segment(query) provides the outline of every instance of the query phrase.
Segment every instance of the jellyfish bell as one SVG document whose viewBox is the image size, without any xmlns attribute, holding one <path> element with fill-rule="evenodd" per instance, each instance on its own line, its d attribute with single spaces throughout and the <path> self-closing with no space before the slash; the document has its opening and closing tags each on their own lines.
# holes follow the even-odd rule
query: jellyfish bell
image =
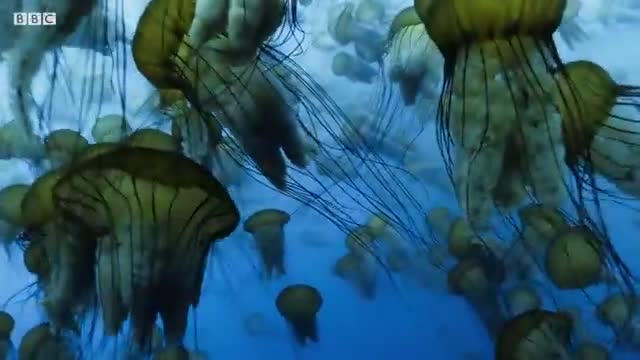
<svg viewBox="0 0 640 360">
<path fill-rule="evenodd" d="M 561 289 L 581 289 L 601 282 L 605 266 L 605 261 L 603 245 L 599 237 L 585 226 L 574 226 L 557 236 L 549 245 L 546 252 L 545 266 L 546 274 L 555 286 Z"/>
<path fill-rule="evenodd" d="M 353 12 L 356 6 L 351 2 L 345 2 L 334 5 L 329 11 L 329 20 L 327 29 L 332 38 L 340 45 L 347 45 L 353 41 L 354 35 L 353 33 L 355 21 L 353 17 Z"/>
<path fill-rule="evenodd" d="M 182 148 L 178 139 L 160 130 L 152 128 L 142 128 L 132 132 L 131 134 L 124 139 L 124 143 L 130 146 L 159 150 L 163 151 L 180 152 Z"/>
<path fill-rule="evenodd" d="M 207 255 L 213 241 L 225 238 L 237 227 L 239 220 L 238 210 L 224 187 L 203 168 L 179 153 L 146 148 L 123 146 L 79 163 L 64 174 L 53 189 L 53 201 L 66 225 L 86 227 L 97 239 L 95 275 L 96 289 L 106 333 L 111 336 L 119 332 L 126 318 L 131 317 L 133 343 L 143 349 L 147 347 L 157 314 L 162 318 L 166 344 L 180 344 L 185 332 L 189 307 L 198 305 Z"/>
<path fill-rule="evenodd" d="M 345 77 L 354 82 L 358 82 L 368 84 L 372 83 L 374 79 L 377 75 L 377 71 L 370 65 L 356 57 L 346 52 L 342 51 L 334 55 L 332 62 L 332 72 L 337 76 Z"/>
<path fill-rule="evenodd" d="M 548 245 L 556 236 L 570 227 L 570 225 L 564 215 L 559 209 L 538 204 L 530 204 L 520 209 L 518 212 L 520 219 L 523 224 L 523 239 L 528 248 L 536 250 L 546 249 Z"/>
<path fill-rule="evenodd" d="M 275 303 L 280 314 L 284 317 L 291 327 L 297 342 L 303 345 L 309 340 L 314 342 L 318 342 L 317 318 L 317 314 L 323 304 L 323 300 L 319 291 L 314 287 L 304 284 L 296 284 L 288 286 L 281 291 L 277 297 Z"/>
<path fill-rule="evenodd" d="M 98 118 L 94 124 L 91 131 L 92 136 L 95 143 L 118 143 L 123 139 L 131 132 L 131 128 L 124 116 L 113 114 L 109 114 Z"/>
<path fill-rule="evenodd" d="M 512 359 L 537 359 L 548 358 L 571 359 L 568 349 L 572 331 L 572 321 L 570 316 L 566 313 L 535 309 L 521 314 L 509 320 L 505 323 L 495 344 L 495 359 L 503 360 Z"/>
<path fill-rule="evenodd" d="M 0 311 L 0 340 L 5 340 L 9 339 L 13 330 L 15 326 L 15 321 L 13 317 L 8 313 L 4 311 Z"/>
<path fill-rule="evenodd" d="M 526 134 L 520 152 L 528 169 L 521 169 L 532 191 L 540 202 L 554 205 L 562 203 L 566 198 L 564 170 L 559 160 L 564 158 L 560 116 L 547 94 L 555 84 L 548 64 L 558 62 L 558 55 L 551 37 L 559 25 L 566 4 L 564 0 L 550 1 L 544 9 L 533 6 L 531 1 L 512 0 L 508 3 L 478 2 L 463 0 L 415 0 L 415 8 L 429 35 L 444 57 L 445 86 L 442 93 L 437 121 L 438 135 L 447 159 L 452 159 L 452 172 L 459 204 L 474 228 L 485 228 L 494 210 L 493 193 L 500 179 L 507 145 L 514 136 Z"/>
<path fill-rule="evenodd" d="M 375 248 L 375 239 L 370 232 L 369 228 L 365 225 L 360 225 L 362 226 L 357 226 L 349 231 L 345 239 L 345 245 L 348 250 L 354 255 L 362 257 L 366 257 L 370 255 L 374 252 Z"/>
<path fill-rule="evenodd" d="M 555 74 L 559 85 L 553 97 L 563 117 L 564 142 L 567 148 L 567 163 L 576 166 L 586 162 L 592 167 L 594 172 L 603 176 L 612 182 L 621 190 L 635 196 L 639 194 L 636 178 L 638 163 L 635 155 L 638 151 L 638 120 L 640 116 L 634 106 L 640 94 L 637 87 L 616 83 L 608 72 L 596 63 L 585 61 L 575 61 L 567 64 Z"/>
<path fill-rule="evenodd" d="M 373 299 L 376 294 L 377 284 L 375 263 L 369 257 L 365 258 L 356 255 L 352 253 L 347 253 L 336 260 L 333 269 L 333 273 L 338 277 L 346 281 L 355 288 L 359 295 L 366 299 Z"/>
<path fill-rule="evenodd" d="M 284 226 L 290 221 L 290 215 L 284 211 L 276 209 L 263 209 L 252 214 L 244 223 L 244 230 L 252 234 L 265 268 L 265 273 L 267 278 L 283 276 L 286 272 L 284 256 L 285 252 L 285 241 Z"/>
<path fill-rule="evenodd" d="M 510 315 L 514 317 L 531 310 L 539 309 L 542 304 L 542 300 L 536 291 L 531 286 L 518 286 L 509 290 L 506 295 L 506 300 Z"/>
<path fill-rule="evenodd" d="M 0 159 L 6 159 L 17 158 L 26 159 L 34 161 L 38 161 L 45 157 L 45 150 L 43 142 L 40 138 L 33 136 L 27 136 L 23 133 L 20 125 L 15 119 L 0 126 Z"/>
<path fill-rule="evenodd" d="M 391 81 L 398 83 L 404 104 L 408 106 L 416 104 L 416 100 L 421 92 L 425 92 L 429 84 L 439 83 L 442 64 L 442 57 L 438 52 L 433 41 L 429 37 L 422 22 L 413 5 L 401 10 L 393 19 L 387 39 L 387 53 L 388 71 Z"/>
<path fill-rule="evenodd" d="M 610 327 L 617 332 L 623 332 L 631 323 L 634 316 L 637 311 L 638 299 L 633 295 L 622 293 L 616 293 L 607 297 L 596 306 L 596 318 L 602 323 Z"/>
<path fill-rule="evenodd" d="M 52 359 L 63 360 L 73 360 L 79 358 L 74 348 L 64 336 L 55 334 L 51 332 L 49 323 L 41 323 L 27 331 L 21 340 L 18 349 L 18 358 L 28 360 Z"/>
<path fill-rule="evenodd" d="M 355 10 L 354 14 L 357 21 L 368 24 L 375 24 L 382 21 L 384 19 L 386 10 L 383 2 L 376 0 L 361 0 Z"/>
<path fill-rule="evenodd" d="M 90 144 L 78 131 L 67 129 L 59 129 L 48 134 L 44 139 L 44 143 L 48 158 L 54 167 L 58 167 L 69 162 L 86 148 Z"/>
<path fill-rule="evenodd" d="M 0 189 L 0 235 L 6 249 L 8 250 L 10 246 L 22 230 L 24 226 L 24 222 L 20 205 L 24 197 L 29 190 L 29 186 L 24 184 L 16 184 Z"/>
</svg>

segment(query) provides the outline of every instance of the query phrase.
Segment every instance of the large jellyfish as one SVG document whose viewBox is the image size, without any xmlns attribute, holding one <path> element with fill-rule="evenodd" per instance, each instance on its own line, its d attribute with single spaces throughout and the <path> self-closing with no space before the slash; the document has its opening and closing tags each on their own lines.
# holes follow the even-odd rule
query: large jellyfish
<svg viewBox="0 0 640 360">
<path fill-rule="evenodd" d="M 594 172 L 602 175 L 616 185 L 621 190 L 635 197 L 640 196 L 640 184 L 638 180 L 640 165 L 640 113 L 637 108 L 640 92 L 638 87 L 616 83 L 604 68 L 594 63 L 587 61 L 576 61 L 567 64 L 555 74 L 558 84 L 554 98 L 563 116 L 564 140 L 567 150 L 567 162 L 571 164 L 588 163 Z"/>
<path fill-rule="evenodd" d="M 96 258 L 96 289 L 106 333 L 112 335 L 119 333 L 127 316 L 131 319 L 134 343 L 143 351 L 147 348 L 157 315 L 161 316 L 166 344 L 181 345 L 186 328 L 189 307 L 198 305 L 207 255 L 213 241 L 227 237 L 239 224 L 239 215 L 234 203 L 222 185 L 205 169 L 178 153 L 153 149 L 130 147 L 119 147 L 76 164 L 54 186 L 53 199 L 66 225 L 86 227 L 97 239 Z"/>
<path fill-rule="evenodd" d="M 543 6 L 532 0 L 489 1 L 449 0 L 415 0 L 415 8 L 429 35 L 444 57 L 444 83 L 437 119 L 439 144 L 447 161 L 453 161 L 452 176 L 460 206 L 474 228 L 485 228 L 494 208 L 493 194 L 501 182 L 515 181 L 530 188 L 531 192 L 539 202 L 555 205 L 565 201 L 566 189 L 563 171 L 564 149 L 562 145 L 561 119 L 548 93 L 555 83 L 549 67 L 560 62 L 552 37 L 561 21 L 566 4 L 564 0 L 546 1 Z M 508 159 L 505 154 L 517 154 L 517 159 Z"/>
</svg>

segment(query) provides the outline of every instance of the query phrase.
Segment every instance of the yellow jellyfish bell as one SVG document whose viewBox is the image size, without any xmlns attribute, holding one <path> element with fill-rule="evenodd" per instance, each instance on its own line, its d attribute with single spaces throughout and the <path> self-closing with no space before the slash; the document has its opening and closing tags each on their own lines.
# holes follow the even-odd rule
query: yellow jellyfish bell
<svg viewBox="0 0 640 360">
<path fill-rule="evenodd" d="M 333 269 L 333 273 L 340 278 L 346 281 L 356 289 L 359 295 L 366 299 L 372 299 L 375 297 L 377 288 L 375 263 L 369 258 L 356 255 L 352 253 L 347 253 L 339 258 L 334 265 Z"/>
<path fill-rule="evenodd" d="M 132 132 L 129 136 L 124 139 L 124 143 L 130 146 L 175 152 L 181 152 L 181 147 L 180 142 L 174 137 L 160 130 L 151 128 L 143 128 Z"/>
<path fill-rule="evenodd" d="M 4 311 L 0 311 L 0 339 L 5 339 L 3 340 L 9 339 L 13 330 L 15 326 L 15 321 L 12 316 L 8 313 Z"/>
<path fill-rule="evenodd" d="M 596 308 L 596 316 L 600 322 L 610 327 L 615 331 L 619 332 L 624 330 L 630 323 L 633 319 L 634 315 L 637 310 L 639 302 L 637 297 L 631 294 L 619 293 L 615 293 L 604 299 Z"/>
<path fill-rule="evenodd" d="M 277 209 L 264 209 L 256 212 L 244 221 L 244 230 L 252 234 L 264 265 L 267 278 L 278 277 L 286 273 L 284 257 L 285 253 L 285 241 L 284 226 L 289 222 L 290 218 L 289 214 L 284 211 Z"/>
<path fill-rule="evenodd" d="M 55 167 L 68 163 L 86 148 L 90 144 L 78 131 L 67 129 L 60 129 L 52 132 L 46 136 L 44 140 L 46 152 L 49 159 Z"/>
<path fill-rule="evenodd" d="M 4 221 L 14 226 L 20 226 L 24 223 L 20 206 L 22 201 L 29 189 L 29 185 L 21 184 L 15 184 L 6 187 L 0 190 L 0 221 Z"/>
<path fill-rule="evenodd" d="M 318 342 L 317 314 L 322 306 L 323 302 L 322 296 L 318 290 L 310 285 L 302 284 L 289 285 L 281 291 L 277 297 L 275 303 L 278 310 L 291 326 L 296 339 L 299 343 L 304 345 L 308 339 L 314 342 Z"/>
<path fill-rule="evenodd" d="M 570 359 L 568 348 L 570 342 L 572 330 L 572 321 L 571 316 L 565 313 L 537 309 L 525 312 L 511 319 L 505 323 L 495 344 L 495 360 L 527 359 L 549 359 L 553 358 Z"/>
<path fill-rule="evenodd" d="M 551 36 L 561 22 L 566 0 L 551 0 L 543 3 L 535 0 L 415 0 L 415 9 L 430 37 L 439 49 L 445 60 L 443 69 L 445 84 L 440 100 L 441 106 L 437 119 L 438 135 L 445 152 L 450 155 L 454 182 L 460 206 L 473 227 L 485 228 L 494 208 L 494 192 L 500 181 L 508 145 L 516 137 L 527 136 L 520 142 L 523 148 L 518 151 L 527 169 L 520 169 L 520 176 L 528 176 L 524 182 L 540 202 L 555 205 L 564 202 L 566 189 L 563 168 L 564 150 L 562 146 L 561 119 L 548 94 L 554 85 L 554 80 L 547 64 L 557 62 L 557 52 Z"/>
<path fill-rule="evenodd" d="M 112 336 L 119 331 L 127 316 L 131 316 L 133 344 L 144 347 L 154 327 L 156 315 L 161 317 L 166 341 L 171 344 L 180 344 L 186 330 L 188 309 L 198 304 L 207 256 L 212 242 L 226 237 L 237 227 L 239 220 L 238 210 L 224 187 L 204 168 L 178 153 L 153 149 L 123 146 L 79 163 L 68 171 L 56 184 L 53 191 L 53 200 L 67 225 L 85 227 L 97 238 L 96 263 L 96 286 L 106 333 Z"/>
<path fill-rule="evenodd" d="M 578 226 L 569 229 L 555 238 L 548 246 L 545 261 L 545 269 L 548 276 L 555 286 L 561 289 L 578 289 L 587 287 L 595 284 L 601 281 L 603 273 L 605 261 L 603 253 L 603 246 L 598 237 L 586 227 Z"/>
</svg>

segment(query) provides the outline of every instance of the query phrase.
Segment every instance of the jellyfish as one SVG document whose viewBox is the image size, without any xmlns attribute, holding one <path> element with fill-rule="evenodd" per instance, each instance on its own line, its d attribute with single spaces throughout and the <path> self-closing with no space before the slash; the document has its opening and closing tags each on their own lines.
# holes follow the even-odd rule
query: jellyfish
<svg viewBox="0 0 640 360">
<path fill-rule="evenodd" d="M 78 359 L 78 354 L 68 340 L 62 335 L 55 334 L 51 332 L 49 323 L 41 323 L 27 331 L 21 340 L 18 349 L 18 358 L 21 360 L 40 360 L 45 359 L 68 360 L 74 360 Z"/>
<path fill-rule="evenodd" d="M 452 293 L 462 295 L 482 320 L 487 331 L 492 338 L 496 337 L 504 320 L 498 298 L 498 288 L 505 279 L 505 270 L 504 265 L 494 252 L 485 245 L 478 243 L 473 245 L 469 253 L 458 262 L 447 274 L 448 287 Z"/>
<path fill-rule="evenodd" d="M 19 158 L 38 162 L 45 156 L 45 152 L 44 145 L 41 139 L 33 136 L 26 136 L 22 130 L 21 125 L 15 120 L 13 120 L 4 124 L 0 127 L 0 159 L 6 159 Z"/>
<path fill-rule="evenodd" d="M 525 312 L 507 321 L 502 328 L 495 345 L 495 359 L 501 360 L 514 359 L 560 359 L 567 360 L 571 359 L 568 348 L 572 331 L 572 324 L 571 317 L 565 313 L 537 309 Z"/>
<path fill-rule="evenodd" d="M 0 359 L 10 359 L 12 354 L 15 350 L 12 342 L 11 341 L 11 334 L 15 326 L 15 321 L 12 316 L 8 313 L 4 311 L 0 311 Z"/>
<path fill-rule="evenodd" d="M 603 280 L 605 258 L 603 254 L 603 244 L 594 233 L 585 226 L 574 226 L 569 228 L 554 239 L 548 246 L 544 265 L 547 275 L 554 285 L 560 289 L 581 289 L 599 283 Z"/>
<path fill-rule="evenodd" d="M 361 0 L 355 10 L 354 16 L 357 21 L 368 24 L 373 24 L 382 22 L 384 19 L 386 10 L 383 2 L 378 0 Z"/>
<path fill-rule="evenodd" d="M 29 241 L 24 257 L 28 269 L 38 275 L 38 281 L 43 288 L 45 297 L 42 303 L 52 327 L 57 331 L 66 329 L 77 330 L 76 317 L 92 308 L 94 288 L 93 274 L 95 245 L 94 238 L 81 227 L 64 227 L 60 222 L 58 208 L 53 200 L 53 189 L 57 183 L 66 173 L 67 167 L 63 166 L 44 173 L 35 180 L 24 195 L 20 205 L 24 227 L 29 235 Z"/>
<path fill-rule="evenodd" d="M 523 225 L 522 236 L 524 244 L 528 250 L 536 254 L 544 253 L 553 239 L 571 227 L 563 213 L 558 208 L 553 208 L 538 204 L 533 204 L 520 209 L 518 213 Z"/>
<path fill-rule="evenodd" d="M 97 118 L 92 128 L 91 132 L 94 142 L 99 143 L 118 143 L 128 135 L 131 131 L 131 129 L 127 121 L 123 116 L 115 114 L 110 114 Z"/>
<path fill-rule="evenodd" d="M 361 257 L 352 253 L 347 253 L 339 258 L 334 265 L 333 272 L 336 276 L 346 281 L 355 288 L 359 295 L 366 299 L 371 299 L 375 298 L 377 283 L 375 263 L 370 256 Z"/>
<path fill-rule="evenodd" d="M 33 100 L 30 95 L 33 78 L 38 70 L 45 55 L 49 50 L 61 46 L 66 39 L 76 30 L 84 18 L 90 14 L 97 4 L 97 0 L 67 0 L 53 2 L 39 1 L 36 6 L 28 9 L 29 11 L 52 12 L 56 14 L 56 26 L 51 27 L 43 26 L 24 27 L 20 32 L 18 38 L 7 57 L 7 61 L 9 72 L 9 83 L 13 85 L 9 93 L 9 102 L 11 113 L 22 136 L 32 141 L 36 136 L 29 114 L 33 106 Z"/>
<path fill-rule="evenodd" d="M 21 203 L 30 186 L 23 184 L 14 184 L 0 190 L 0 237 L 7 251 L 9 250 L 9 247 L 23 229 L 24 223 L 20 206 Z"/>
<path fill-rule="evenodd" d="M 239 215 L 234 203 L 222 185 L 203 168 L 179 153 L 154 149 L 124 146 L 83 161 L 72 167 L 58 180 L 53 189 L 53 201 L 67 227 L 84 227 L 96 238 L 95 261 L 95 276 L 96 290 L 106 334 L 114 335 L 120 331 L 126 318 L 131 321 L 133 343 L 144 353 L 147 348 L 157 315 L 162 319 L 166 345 L 181 345 L 186 328 L 189 308 L 198 306 L 207 255 L 213 241 L 226 238 L 239 224 Z"/>
<path fill-rule="evenodd" d="M 44 139 L 45 148 L 47 156 L 53 167 L 58 167 L 69 162 L 85 149 L 90 144 L 78 131 L 67 129 L 59 129 L 61 130 L 56 130 L 47 135 Z"/>
<path fill-rule="evenodd" d="M 257 19 L 242 19 L 246 14 L 242 4 L 234 4 L 229 10 L 230 21 L 227 25 L 227 37 L 211 37 L 206 33 L 215 32 L 216 26 L 207 27 L 218 19 L 219 12 L 185 1 L 169 2 L 156 0 L 148 5 L 139 22 L 133 42 L 134 60 L 138 69 L 152 84 L 161 89 L 176 89 L 182 91 L 188 100 L 201 114 L 212 113 L 216 120 L 229 129 L 249 157 L 253 159 L 260 170 L 274 186 L 282 190 L 286 188 L 286 165 L 282 152 L 295 166 L 304 167 L 306 163 L 301 139 L 292 106 L 297 101 L 291 89 L 296 88 L 279 72 L 255 57 L 262 42 L 251 36 L 245 39 L 239 35 L 243 26 L 252 31 L 249 21 L 263 20 L 267 22 L 257 30 L 256 36 L 263 38 L 270 36 L 280 24 L 284 15 L 280 1 L 268 2 L 253 2 L 249 5 L 262 9 L 253 14 Z M 212 42 L 227 40 L 242 48 L 242 52 L 248 49 L 246 40 L 254 44 L 249 58 L 240 57 L 231 62 L 220 58 L 221 51 L 217 50 Z M 273 115 L 265 118 L 264 113 L 269 113 Z"/>
<path fill-rule="evenodd" d="M 617 334 L 622 335 L 628 332 L 631 327 L 635 326 L 633 320 L 637 312 L 638 300 L 636 296 L 634 295 L 622 293 L 614 293 L 607 297 L 596 306 L 596 316 L 600 322 L 614 330 Z"/>
<path fill-rule="evenodd" d="M 510 317 L 515 317 L 530 310 L 533 310 L 541 308 L 542 302 L 541 298 L 535 290 L 529 286 L 522 285 L 513 288 L 508 291 L 506 295 L 506 301 Z"/>
<path fill-rule="evenodd" d="M 393 19 L 389 32 L 387 43 L 388 51 L 387 55 L 389 79 L 393 82 L 397 82 L 405 105 L 414 105 L 419 94 L 427 88 L 440 82 L 443 60 L 434 43 L 429 37 L 422 22 L 412 5 L 401 10 Z"/>
<path fill-rule="evenodd" d="M 346 2 L 342 3 L 339 3 L 329 9 L 329 20 L 327 26 L 328 33 L 337 43 L 344 46 L 350 44 L 353 40 L 355 36 L 354 34 L 359 28 L 355 25 L 355 21 L 353 17 L 353 12 L 356 6 L 351 2 Z"/>
<path fill-rule="evenodd" d="M 639 165 L 637 158 L 640 147 L 638 126 L 640 115 L 635 107 L 640 93 L 635 86 L 617 84 L 601 66 L 589 61 L 577 61 L 566 64 L 555 76 L 559 84 L 553 98 L 562 112 L 565 143 L 567 147 L 567 162 L 571 164 L 586 162 L 599 174 L 611 181 L 621 190 L 633 196 L 640 196 L 640 188 L 636 179 Z"/>
<path fill-rule="evenodd" d="M 323 301 L 322 296 L 318 290 L 310 285 L 302 284 L 294 284 L 286 287 L 278 294 L 275 303 L 279 312 L 290 325 L 296 340 L 300 345 L 305 345 L 308 340 L 318 343 L 317 314 L 322 307 Z"/>
<path fill-rule="evenodd" d="M 282 210 L 274 209 L 264 209 L 256 212 L 244 221 L 244 230 L 252 234 L 261 258 L 265 268 L 265 274 L 267 278 L 278 277 L 286 273 L 284 258 L 285 250 L 285 241 L 284 226 L 290 221 L 290 215 Z"/>
<path fill-rule="evenodd" d="M 476 234 L 464 218 L 455 216 L 447 207 L 435 207 L 426 214 L 425 220 L 430 229 L 433 229 L 437 236 L 445 238 L 449 254 L 460 260 L 470 253 L 473 244 L 481 242 L 480 238 Z"/>
<path fill-rule="evenodd" d="M 415 8 L 429 35 L 444 57 L 443 69 L 445 82 L 441 96 L 436 126 L 440 146 L 453 178 L 459 205 L 473 228 L 485 229 L 494 209 L 493 194 L 501 179 L 506 154 L 519 154 L 519 160 L 505 165 L 518 167 L 520 177 L 526 177 L 525 183 L 539 202 L 551 205 L 560 205 L 566 199 L 567 191 L 563 164 L 564 150 L 562 141 L 561 118 L 549 94 L 555 83 L 549 67 L 559 62 L 552 36 L 560 23 L 565 7 L 565 0 L 546 2 L 544 8 L 535 8 L 530 0 L 511 0 L 507 3 L 494 1 L 478 2 L 463 0 L 415 0 Z M 512 150 L 508 145 L 519 146 Z"/>
<path fill-rule="evenodd" d="M 342 51 L 334 55 L 332 62 L 332 72 L 337 76 L 345 77 L 352 81 L 367 84 L 371 84 L 374 80 L 378 73 L 374 67 L 346 52 Z"/>
</svg>

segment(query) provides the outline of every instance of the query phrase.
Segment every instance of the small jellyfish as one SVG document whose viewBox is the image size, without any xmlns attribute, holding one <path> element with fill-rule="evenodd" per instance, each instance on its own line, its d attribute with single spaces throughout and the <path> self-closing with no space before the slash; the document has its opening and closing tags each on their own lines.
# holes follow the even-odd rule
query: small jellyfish
<svg viewBox="0 0 640 360">
<path fill-rule="evenodd" d="M 522 238 L 527 249 L 538 253 L 546 251 L 549 244 L 553 239 L 563 232 L 567 230 L 570 226 L 566 218 L 559 209 L 538 204 L 532 204 L 519 209 L 518 214 L 523 225 Z"/>
<path fill-rule="evenodd" d="M 285 241 L 284 226 L 289 222 L 290 218 L 289 214 L 281 210 L 275 209 L 263 209 L 253 214 L 245 220 L 244 226 L 244 230 L 252 234 L 256 245 L 265 268 L 265 274 L 267 278 L 278 277 L 286 274 L 285 261 Z"/>
<path fill-rule="evenodd" d="M 277 308 L 279 312 L 291 326 L 293 333 L 298 343 L 304 345 L 307 339 L 318 343 L 317 314 L 322 306 L 323 300 L 319 291 L 314 287 L 304 284 L 296 284 L 285 287 L 279 294 L 275 302 Z"/>
<path fill-rule="evenodd" d="M 370 229 L 365 225 L 360 225 L 362 226 L 357 226 L 349 231 L 345 239 L 345 245 L 349 252 L 357 256 L 362 257 L 366 257 L 374 253 L 375 247 L 375 239 L 370 232 Z"/>
<path fill-rule="evenodd" d="M 4 124 L 0 127 L 0 159 L 6 159 L 19 158 L 34 161 L 38 161 L 45 157 L 45 150 L 43 142 L 37 137 L 24 135 L 19 123 L 15 120 L 13 120 Z"/>
<path fill-rule="evenodd" d="M 378 74 L 377 70 L 374 67 L 346 52 L 342 51 L 334 55 L 332 62 L 332 71 L 337 76 L 342 76 L 354 82 L 369 84 L 373 83 L 374 79 Z"/>
<path fill-rule="evenodd" d="M 128 135 L 131 131 L 129 124 L 123 116 L 115 114 L 110 114 L 98 118 L 94 124 L 91 131 L 92 136 L 95 143 L 118 143 Z"/>
<path fill-rule="evenodd" d="M 554 285 L 560 289 L 581 289 L 599 283 L 603 278 L 605 259 L 603 255 L 603 245 L 597 236 L 587 228 L 583 226 L 576 226 L 568 229 L 554 239 L 549 245 L 546 252 L 545 267 L 547 275 Z"/>
<path fill-rule="evenodd" d="M 265 314 L 258 312 L 254 312 L 245 317 L 243 321 L 243 326 L 245 331 L 249 336 L 256 337 L 271 335 L 275 333 L 274 329 L 270 325 L 265 318 Z"/>
<path fill-rule="evenodd" d="M 413 6 L 409 6 L 400 11 L 393 19 L 390 29 L 387 42 L 388 52 L 386 57 L 389 67 L 388 73 L 391 81 L 397 82 L 405 105 L 414 105 L 418 96 L 428 84 L 436 84 L 440 82 L 442 65 L 444 61 L 435 44 L 428 36 L 423 24 Z"/>
<path fill-rule="evenodd" d="M 21 207 L 21 203 L 24 197 L 29 190 L 29 186 L 24 184 L 15 184 L 6 187 L 0 190 L 0 240 L 7 249 L 21 232 L 24 226 L 24 222 Z"/>
<path fill-rule="evenodd" d="M 354 16 L 357 21 L 367 24 L 375 25 L 383 21 L 385 14 L 386 10 L 384 5 L 384 1 L 376 0 L 361 0 L 355 10 Z"/>
<path fill-rule="evenodd" d="M 525 312 L 507 321 L 502 328 L 495 345 L 495 360 L 525 359 L 554 359 L 571 360 L 568 348 L 572 332 L 572 321 L 570 316 L 565 313 L 537 309 Z"/>
<path fill-rule="evenodd" d="M 78 131 L 67 129 L 60 129 L 52 132 L 44 138 L 44 142 L 47 155 L 53 167 L 56 168 L 73 160 L 74 158 L 88 147 L 89 143 Z"/>
<path fill-rule="evenodd" d="M 510 317 L 515 317 L 530 310 L 539 309 L 542 304 L 542 300 L 536 291 L 531 286 L 521 285 L 508 290 L 506 296 L 506 301 L 509 311 Z"/>
<path fill-rule="evenodd" d="M 640 303 L 636 297 L 628 294 L 620 293 L 616 293 L 609 296 L 599 303 L 596 309 L 596 316 L 603 324 L 608 326 L 618 333 L 623 333 L 632 324 L 632 320 L 637 311 L 638 305 Z"/>
<path fill-rule="evenodd" d="M 333 273 L 338 277 L 346 281 L 358 291 L 356 292 L 366 299 L 372 299 L 375 297 L 377 285 L 375 261 L 374 262 L 370 254 L 366 257 L 358 256 L 352 253 L 347 253 L 339 258 L 336 262 L 333 268 Z"/>
<path fill-rule="evenodd" d="M 333 6 L 329 11 L 329 19 L 327 27 L 327 30 L 330 36 L 339 44 L 344 46 L 350 44 L 355 37 L 354 32 L 359 28 L 355 25 L 355 21 L 353 17 L 353 12 L 355 7 L 353 3 L 349 2 L 345 2 Z"/>
<path fill-rule="evenodd" d="M 15 321 L 12 316 L 8 313 L 4 311 L 0 311 L 0 359 L 7 360 L 11 358 L 11 355 L 15 350 L 11 341 L 11 334 L 15 326 Z"/>
<path fill-rule="evenodd" d="M 354 48 L 357 58 L 367 63 L 381 63 L 385 50 L 385 44 L 384 37 L 380 34 L 373 32 L 371 32 L 370 36 L 366 37 L 367 38 L 356 39 L 354 43 Z"/>
<path fill-rule="evenodd" d="M 56 335 L 51 332 L 49 323 L 42 323 L 28 330 L 22 338 L 18 348 L 18 359 L 23 360 L 41 360 L 45 359 L 68 360 L 77 360 L 78 356 L 67 339 L 61 335 Z"/>
</svg>

